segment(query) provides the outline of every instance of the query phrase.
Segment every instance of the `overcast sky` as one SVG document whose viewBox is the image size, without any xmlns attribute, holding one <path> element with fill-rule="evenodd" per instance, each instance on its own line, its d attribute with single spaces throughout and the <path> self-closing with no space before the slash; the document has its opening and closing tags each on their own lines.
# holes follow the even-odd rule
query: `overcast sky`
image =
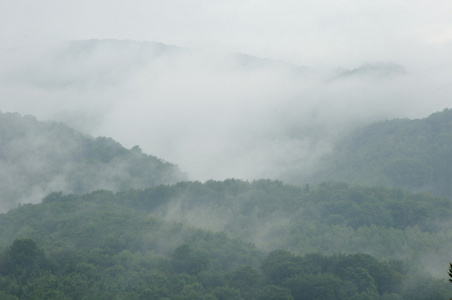
<svg viewBox="0 0 452 300">
<path fill-rule="evenodd" d="M 134 0 L 130 1 L 118 0 L 0 0 L 0 47 L 6 47 L 64 40 L 85 39 L 122 39 L 154 41 L 188 47 L 206 49 L 222 49 L 312 66 L 336 66 L 355 67 L 365 61 L 396 61 L 402 64 L 413 64 L 419 61 L 443 62 L 452 53 L 452 2 L 448 0 L 380 0 L 376 1 L 346 0 L 327 1 L 323 0 L 239 0 L 222 1 L 210 0 Z"/>
<path fill-rule="evenodd" d="M 423 117 L 452 105 L 452 0 L 387 0 L 373 1 L 351 0 L 329 1 L 252 0 L 208 1 L 173 0 L 157 1 L 77 0 L 0 0 L 0 110 L 36 115 L 40 120 L 60 120 L 91 134 L 110 136 L 129 148 L 138 144 L 145 152 L 176 163 L 194 179 L 255 178 L 264 177 L 277 178 L 286 173 L 306 172 L 315 165 L 322 154 L 328 152 L 335 138 L 352 126 L 386 118 L 405 117 Z M 110 39 L 134 41 L 154 41 L 191 50 L 187 52 L 167 51 L 163 56 L 155 56 L 152 44 L 105 41 L 101 43 L 63 44 L 68 40 Z M 238 60 L 230 53 L 242 53 L 272 61 Z M 296 66 L 307 66 L 306 72 L 298 70 Z"/>
</svg>

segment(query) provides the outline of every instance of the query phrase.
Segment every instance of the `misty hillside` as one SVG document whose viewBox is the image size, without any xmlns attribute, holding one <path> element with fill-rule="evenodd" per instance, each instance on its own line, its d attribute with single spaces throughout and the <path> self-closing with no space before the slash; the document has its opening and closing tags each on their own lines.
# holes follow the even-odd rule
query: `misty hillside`
<svg viewBox="0 0 452 300">
<path fill-rule="evenodd" d="M 1 54 L 10 59 L 1 63 L 4 71 L 0 73 L 0 79 L 6 84 L 22 84 L 29 87 L 34 86 L 61 89 L 69 87 L 78 88 L 93 88 L 104 87 L 118 84 L 133 72 L 162 55 L 170 55 L 176 53 L 184 53 L 185 49 L 160 43 L 111 40 L 86 40 L 63 43 L 49 49 L 31 49 L 26 47 L 17 49 L 3 50 Z M 14 63 L 15 59 L 21 62 Z"/>
<path fill-rule="evenodd" d="M 163 59 L 173 59 L 183 67 L 186 63 L 185 59 L 197 58 L 199 63 L 203 58 L 209 60 L 209 54 L 199 50 L 180 47 L 157 42 L 150 42 L 115 40 L 111 39 L 99 40 L 79 40 L 62 43 L 49 48 L 22 48 L 5 50 L 0 49 L 2 55 L 9 59 L 1 62 L 0 82 L 7 85 L 16 84 L 22 84 L 28 86 L 62 89 L 69 87 L 78 88 L 100 88 L 120 84 L 128 80 L 130 76 L 147 68 L 160 68 Z M 226 54 L 217 54 L 223 59 L 223 63 L 230 63 L 230 67 L 239 67 L 245 69 L 257 69 L 262 68 L 285 69 L 296 74 L 302 74 L 308 71 L 308 68 L 286 63 L 239 53 L 228 53 Z M 166 65 L 169 73 L 174 65 Z"/>
<path fill-rule="evenodd" d="M 321 182 L 326 180 L 341 181 L 364 185 L 395 187 L 410 191 L 425 191 L 437 195 L 452 197 L 452 110 L 446 109 L 441 112 L 435 113 L 424 119 L 396 119 L 374 123 L 358 130 L 346 137 L 337 144 L 331 155 L 326 158 L 325 168 L 314 177 L 314 181 Z"/>
<path fill-rule="evenodd" d="M 402 66 L 394 63 L 387 63 L 380 62 L 376 63 L 367 63 L 357 68 L 349 70 L 345 69 L 340 69 L 336 71 L 337 73 L 333 79 L 337 80 L 338 79 L 362 78 L 375 79 L 386 79 L 393 76 L 397 76 L 406 75 L 407 73 L 406 69 Z"/>
<path fill-rule="evenodd" d="M 452 0 L 424 1 L 255 1 L 64 1 L 0 1 L 0 300 L 452 300 Z"/>
<path fill-rule="evenodd" d="M 37 199 L 53 191 L 63 191 L 67 193 L 83 193 L 100 189 L 107 189 L 115 191 L 133 188 L 144 188 L 164 183 L 166 184 L 179 181 L 185 178 L 176 166 L 153 156 L 144 154 L 137 145 L 129 151 L 112 139 L 103 137 L 94 138 L 83 134 L 60 123 L 39 122 L 33 116 L 24 116 L 14 113 L 0 113 L 0 195 L 1 201 L 0 208 L 3 212 L 16 206 L 20 202 L 24 203 L 40 201 Z"/>
<path fill-rule="evenodd" d="M 352 188 L 345 185 L 322 185 L 316 188 L 287 186 L 278 181 L 262 180 L 249 183 L 238 180 L 205 182 L 183 182 L 169 186 L 158 186 L 144 190 L 132 190 L 116 193 L 104 190 L 82 195 L 52 193 L 43 198 L 41 204 L 25 204 L 0 215 L 0 297 L 7 299 L 281 299 L 295 300 L 328 299 L 418 300 L 431 299 L 447 299 L 452 289 L 445 279 L 451 244 L 450 227 L 441 224 L 449 219 L 452 208 L 448 199 L 379 188 Z"/>
<path fill-rule="evenodd" d="M 445 280 L 452 242 L 451 229 L 452 202 L 450 198 L 381 187 L 367 187 L 335 183 L 296 186 L 266 179 L 251 181 L 232 179 L 221 181 L 191 182 L 173 165 L 143 153 L 137 145 L 129 150 L 110 138 L 87 136 L 60 123 L 39 122 L 33 116 L 22 116 L 16 113 L 1 113 L 0 121 L 2 177 L 1 188 L 6 213 L 0 213 L 0 298 L 14 299 L 121 299 L 267 299 L 269 294 L 274 299 L 405 299 L 446 299 L 452 290 Z M 452 111 L 446 110 L 423 120 L 399 120 L 376 123 L 361 130 L 390 133 L 401 131 L 391 142 L 396 143 L 404 136 L 410 141 L 410 123 L 423 124 L 427 119 L 437 135 L 427 140 L 434 147 L 432 139 L 441 140 Z M 382 124 L 397 124 L 382 132 Z M 405 146 L 423 154 L 422 147 Z M 352 135 L 340 145 L 345 145 L 356 137 Z M 385 153 L 377 150 L 373 155 Z M 380 134 L 385 142 L 386 135 Z"/>
<path fill-rule="evenodd" d="M 33 115 L 40 120 L 57 120 L 90 135 L 111 137 L 129 149 L 138 143 L 143 151 L 176 163 L 195 180 L 238 178 L 253 180 L 257 178 L 288 179 L 293 172 L 305 178 L 317 169 L 321 157 L 330 150 L 334 143 L 356 127 L 380 120 L 399 117 L 424 117 L 426 113 L 447 107 L 444 88 L 451 86 L 431 75 L 428 70 L 419 71 L 396 61 L 377 62 L 320 68 L 296 61 L 281 61 L 253 53 L 195 49 L 154 42 L 106 39 L 90 39 L 31 47 L 0 49 L 0 88 L 2 92 L 1 110 Z M 436 100 L 428 102 L 422 96 L 427 93 Z M 417 82 L 430 82 L 428 88 Z M 433 96 L 430 90 L 438 91 Z"/>
</svg>

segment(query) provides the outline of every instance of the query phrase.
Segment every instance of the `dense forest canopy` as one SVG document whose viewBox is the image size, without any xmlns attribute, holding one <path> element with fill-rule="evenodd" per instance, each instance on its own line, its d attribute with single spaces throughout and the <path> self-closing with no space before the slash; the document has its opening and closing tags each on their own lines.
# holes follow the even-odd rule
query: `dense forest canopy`
<svg viewBox="0 0 452 300">
<path fill-rule="evenodd" d="M 423 227 L 422 222 L 438 217 L 441 221 L 451 209 L 446 199 L 422 195 L 411 195 L 398 190 L 350 188 L 344 185 L 324 185 L 316 189 L 299 188 L 272 181 L 258 181 L 250 183 L 237 180 L 229 180 L 222 182 L 185 182 L 170 186 L 158 186 L 153 188 L 120 192 L 99 191 L 83 195 L 52 193 L 45 197 L 41 204 L 25 204 L 0 216 L 0 234 L 3 251 L 0 256 L 2 296 L 7 299 L 283 299 L 446 299 L 452 291 L 446 281 L 447 263 L 441 280 L 425 273 L 426 265 L 416 263 L 424 254 L 441 255 L 441 245 L 446 248 L 452 245 L 444 245 L 445 230 Z M 431 201 L 430 213 L 422 221 L 408 220 L 394 229 L 391 224 L 370 224 L 355 219 L 351 225 L 336 221 L 341 216 L 346 220 L 348 212 L 337 210 L 333 213 L 324 210 L 324 202 L 313 205 L 322 198 L 327 202 L 341 192 L 343 201 L 366 207 L 372 199 L 380 201 L 382 207 L 394 201 L 400 203 L 401 213 L 409 207 Z M 191 214 L 206 207 L 216 217 L 220 217 L 222 211 L 230 209 L 229 221 L 223 220 L 225 232 L 196 228 L 161 215 L 176 204 L 184 213 Z M 284 237 L 282 229 L 273 237 L 274 249 L 261 250 L 251 243 L 245 243 L 249 228 L 264 226 L 275 212 L 282 219 L 286 213 L 292 216 Z M 353 245 L 338 233 L 347 231 L 356 239 Z M 373 195 L 358 202 L 356 197 L 361 191 Z M 362 253 L 372 248 L 381 258 Z M 231 228 L 233 222 L 242 228 L 244 232 Z M 383 244 L 375 235 L 387 239 Z M 299 212 L 293 210 L 297 206 L 301 207 Z"/>
<path fill-rule="evenodd" d="M 359 129 L 339 142 L 334 150 L 326 159 L 324 168 L 312 177 L 312 181 L 320 182 L 325 180 L 344 181 L 364 185 L 377 185 L 391 187 L 396 187 L 411 191 L 425 191 L 437 195 L 452 197 L 452 109 L 446 109 L 441 112 L 435 113 L 424 119 L 400 119 L 390 120 L 374 123 Z"/>
</svg>

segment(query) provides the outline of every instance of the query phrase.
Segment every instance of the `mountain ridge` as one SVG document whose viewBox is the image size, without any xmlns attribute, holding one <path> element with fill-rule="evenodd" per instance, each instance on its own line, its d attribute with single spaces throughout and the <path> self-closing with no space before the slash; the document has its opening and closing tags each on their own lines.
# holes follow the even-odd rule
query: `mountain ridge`
<svg viewBox="0 0 452 300">
<path fill-rule="evenodd" d="M 0 164 L 2 165 L 0 191 L 3 201 L 1 207 L 3 211 L 15 207 L 18 203 L 37 202 L 42 197 L 53 191 L 62 191 L 66 193 L 83 193 L 100 189 L 110 189 L 116 191 L 132 188 L 145 188 L 158 184 L 176 182 L 187 178 L 177 167 L 154 156 L 144 154 L 138 146 L 128 150 L 112 139 L 104 137 L 94 137 L 84 134 L 61 123 L 51 122 L 42 122 L 31 116 L 22 116 L 17 113 L 0 113 Z"/>
<path fill-rule="evenodd" d="M 310 178 L 315 182 L 319 182 L 327 180 L 340 181 L 363 185 L 378 185 L 401 188 L 410 191 L 423 191 L 442 196 L 452 197 L 452 191 L 450 185 L 452 181 L 451 167 L 452 155 L 452 110 L 447 108 L 442 111 L 434 113 L 424 119 L 396 119 L 376 122 L 358 129 L 339 142 L 331 154 L 324 158 L 323 169 Z"/>
</svg>

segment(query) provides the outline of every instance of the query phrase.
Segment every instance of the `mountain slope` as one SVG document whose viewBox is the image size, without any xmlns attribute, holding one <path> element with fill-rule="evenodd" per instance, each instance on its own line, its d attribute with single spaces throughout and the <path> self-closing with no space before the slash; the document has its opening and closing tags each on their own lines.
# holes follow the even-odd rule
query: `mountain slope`
<svg viewBox="0 0 452 300">
<path fill-rule="evenodd" d="M 105 190 L 82 195 L 49 194 L 38 204 L 26 204 L 0 215 L 0 297 L 8 299 L 4 294 L 15 295 L 23 299 L 163 299 L 267 299 L 269 294 L 285 294 L 271 299 L 446 299 L 452 290 L 445 279 L 451 242 L 449 228 L 442 229 L 434 223 L 447 220 L 452 208 L 449 200 L 420 194 L 416 195 L 380 188 L 351 188 L 345 185 L 322 185 L 317 188 L 287 186 L 276 181 L 262 180 L 250 183 L 237 180 L 228 180 L 221 182 L 183 182 L 170 186 L 159 186 L 143 190 L 132 190 L 114 193 Z M 269 253 L 264 253 L 249 242 L 255 237 L 267 239 Z M 224 224 L 225 233 L 207 230 L 214 219 Z M 432 270 L 440 277 L 436 280 L 426 274 Z M 59 297 L 42 294 L 59 292 Z M 194 229 L 190 224 L 204 229 Z M 281 248 L 294 250 L 295 254 Z"/>
<path fill-rule="evenodd" d="M 176 182 L 185 178 L 176 166 L 155 157 L 142 153 L 138 146 L 128 150 L 112 139 L 103 137 L 94 138 L 83 134 L 59 123 L 51 123 L 39 122 L 33 117 L 10 113 L 0 113 L 0 209 L 4 211 L 14 207 L 20 202 L 35 202 L 51 191 L 61 191 L 69 193 L 83 193 L 100 189 L 108 189 L 116 191 L 133 188 L 144 188 L 163 183 L 167 184 Z"/>
<path fill-rule="evenodd" d="M 435 113 L 424 119 L 398 119 L 374 123 L 355 132 L 340 142 L 330 156 L 325 159 L 322 171 L 311 177 L 313 182 L 321 182 L 326 180 L 341 181 L 364 185 L 379 185 L 391 187 L 396 187 L 411 191 L 426 191 L 438 195 L 452 197 L 452 110 L 446 109 L 441 112 Z"/>
</svg>

